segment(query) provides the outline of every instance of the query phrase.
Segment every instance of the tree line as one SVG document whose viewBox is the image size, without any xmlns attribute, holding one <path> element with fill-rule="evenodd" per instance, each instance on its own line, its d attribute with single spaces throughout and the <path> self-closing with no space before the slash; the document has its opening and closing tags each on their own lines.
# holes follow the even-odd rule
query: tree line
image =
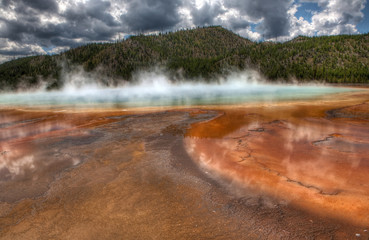
<svg viewBox="0 0 369 240">
<path fill-rule="evenodd" d="M 60 88 L 63 84 L 62 73 L 72 71 L 75 66 L 81 66 L 86 72 L 98 72 L 104 76 L 113 79 L 116 84 L 123 80 L 130 81 L 135 72 L 149 69 L 153 67 L 160 67 L 167 70 L 174 79 L 186 78 L 195 81 L 199 79 L 211 81 L 218 76 L 233 70 L 256 69 L 271 81 L 317 81 L 333 83 L 369 83 L 369 34 L 310 37 L 300 36 L 290 41 L 282 43 L 266 42 L 256 43 L 241 37 L 219 26 L 213 26 L 151 35 L 144 35 L 132 36 L 128 39 L 112 43 L 94 43 L 72 49 L 57 55 L 51 56 L 47 55 L 22 58 L 7 62 L 0 65 L 0 89 L 5 90 L 14 90 L 20 86 L 27 87 L 37 86 L 41 81 L 47 84 L 48 89 Z"/>
</svg>

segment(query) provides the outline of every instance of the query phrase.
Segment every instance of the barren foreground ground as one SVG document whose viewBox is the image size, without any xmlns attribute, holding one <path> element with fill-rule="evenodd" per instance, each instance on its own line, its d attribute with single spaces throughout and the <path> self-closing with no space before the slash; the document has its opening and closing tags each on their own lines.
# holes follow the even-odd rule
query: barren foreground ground
<svg viewBox="0 0 369 240">
<path fill-rule="evenodd" d="M 0 111 L 0 239 L 368 239 L 369 217 L 369 95 L 367 91 L 328 96 L 317 100 L 211 107 L 164 109 L 140 109 L 129 111 L 112 110 L 24 109 L 4 109 Z"/>
</svg>

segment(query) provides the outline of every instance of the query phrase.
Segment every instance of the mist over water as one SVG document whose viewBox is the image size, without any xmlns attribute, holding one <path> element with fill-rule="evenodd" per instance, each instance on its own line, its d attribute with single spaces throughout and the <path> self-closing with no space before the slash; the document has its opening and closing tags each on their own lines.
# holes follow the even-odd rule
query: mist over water
<svg viewBox="0 0 369 240">
<path fill-rule="evenodd" d="M 284 100 L 293 100 L 317 97 L 325 94 L 352 91 L 352 89 L 330 87 L 318 85 L 309 85 L 303 86 L 299 85 L 269 84 L 255 71 L 246 71 L 248 72 L 235 73 L 221 79 L 217 79 L 214 83 L 196 82 L 192 81 L 172 82 L 165 74 L 154 72 L 148 72 L 139 74 L 135 83 L 127 83 L 120 86 L 112 88 L 101 86 L 95 79 L 87 77 L 82 73 L 71 75 L 66 79 L 64 89 L 57 91 L 47 91 L 41 90 L 30 92 L 10 93 L 0 94 L 0 105 L 15 106 L 50 106 L 65 105 L 77 107 L 98 106 L 130 108 L 128 107 L 173 106 L 178 106 L 235 104 L 247 102 L 268 102 Z"/>
</svg>

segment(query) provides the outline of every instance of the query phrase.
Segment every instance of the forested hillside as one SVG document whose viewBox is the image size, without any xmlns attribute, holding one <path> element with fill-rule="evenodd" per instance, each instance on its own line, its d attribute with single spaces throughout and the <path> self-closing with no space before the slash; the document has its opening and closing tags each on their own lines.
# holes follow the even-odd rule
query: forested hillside
<svg viewBox="0 0 369 240">
<path fill-rule="evenodd" d="M 322 37 L 299 37 L 291 41 L 283 43 L 277 43 L 267 42 L 255 43 L 241 37 L 221 27 L 208 27 L 148 36 L 133 36 L 126 40 L 117 43 L 91 44 L 73 49 L 58 55 L 28 57 L 15 60 L 0 65 L 0 89 L 5 90 L 12 90 L 20 86 L 32 87 L 42 80 L 46 81 L 49 89 L 61 87 L 63 83 L 62 72 L 72 71 L 76 66 L 82 66 L 86 72 L 97 72 L 103 76 L 113 79 L 113 84 L 123 80 L 131 80 L 134 73 L 140 70 L 144 70 L 154 67 L 160 67 L 167 70 L 175 79 L 185 78 L 195 81 L 200 78 L 211 81 L 215 76 L 225 74 L 229 71 L 246 69 L 250 68 L 257 69 L 271 81 L 279 80 L 286 81 L 296 80 L 303 81 L 321 81 L 333 83 L 369 83 L 369 35 L 349 35 Z"/>
</svg>

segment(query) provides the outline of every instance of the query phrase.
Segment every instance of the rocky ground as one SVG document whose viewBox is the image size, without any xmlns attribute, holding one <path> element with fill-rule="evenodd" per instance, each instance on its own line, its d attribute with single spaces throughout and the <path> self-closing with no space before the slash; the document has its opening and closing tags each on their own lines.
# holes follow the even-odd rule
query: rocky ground
<svg viewBox="0 0 369 240">
<path fill-rule="evenodd" d="M 0 123 L 0 239 L 7 239 L 368 239 L 369 235 L 364 226 L 323 214 L 317 214 L 297 204 L 290 204 L 282 198 L 267 191 L 255 191 L 239 182 L 233 182 L 231 177 L 206 170 L 188 151 L 186 142 L 198 139 L 219 139 L 226 138 L 248 124 L 251 119 L 259 118 L 265 111 L 242 111 L 233 105 L 231 112 L 217 108 L 158 110 L 130 112 L 106 111 L 68 112 L 37 110 L 1 110 Z M 334 112 L 316 111 L 328 118 L 336 118 L 336 121 L 365 124 L 367 108 L 359 105 L 366 97 L 361 95 L 341 106 L 332 104 Z M 246 131 L 253 135 L 262 133 L 272 125 L 276 130 L 281 123 L 275 122 L 270 125 L 261 124 Z M 360 112 L 361 119 L 345 118 L 354 112 Z M 282 119 L 276 115 L 267 122 Z M 226 118 L 219 122 L 224 113 L 229 113 Z M 218 126 L 218 132 L 209 132 Z M 256 150 L 258 142 L 254 140 L 253 144 Z M 232 115 L 232 111 L 243 114 Z M 313 104 L 308 109 L 319 106 Z M 363 151 L 368 151 L 364 145 Z"/>
</svg>

